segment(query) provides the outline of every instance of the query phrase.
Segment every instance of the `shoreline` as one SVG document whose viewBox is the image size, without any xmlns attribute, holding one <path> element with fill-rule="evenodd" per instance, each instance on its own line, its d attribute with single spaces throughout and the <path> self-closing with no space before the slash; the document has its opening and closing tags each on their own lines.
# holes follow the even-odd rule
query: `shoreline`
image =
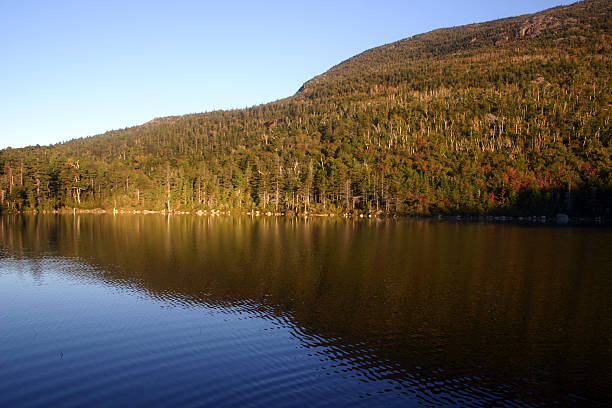
<svg viewBox="0 0 612 408">
<path fill-rule="evenodd" d="M 481 215 L 414 215 L 378 213 L 312 213 L 278 212 L 254 210 L 249 211 L 221 210 L 174 211 L 160 210 L 136 210 L 116 209 L 108 210 L 100 208 L 92 209 L 74 209 L 50 210 L 32 210 L 4 212 L 0 211 L 0 215 L 19 214 L 38 215 L 67 215 L 86 214 L 103 215 L 107 214 L 116 215 L 180 215 L 203 216 L 244 216 L 253 218 L 258 217 L 313 218 L 333 218 L 375 220 L 423 219 L 456 222 L 475 222 L 504 223 L 522 225 L 566 225 L 570 226 L 591 225 L 612 225 L 612 218 L 602 217 L 571 216 L 561 213 L 553 217 L 532 215 L 528 216 Z"/>
</svg>

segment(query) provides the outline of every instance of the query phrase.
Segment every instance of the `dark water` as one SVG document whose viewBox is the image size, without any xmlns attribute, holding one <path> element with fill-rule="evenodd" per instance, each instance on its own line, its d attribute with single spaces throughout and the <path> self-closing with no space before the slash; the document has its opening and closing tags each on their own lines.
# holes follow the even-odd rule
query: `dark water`
<svg viewBox="0 0 612 408">
<path fill-rule="evenodd" d="M 139 216 L 0 216 L 0 406 L 241 406 L 247 407 L 330 406 L 605 406 L 612 397 L 612 229 L 531 227 L 487 224 L 460 224 L 426 221 L 362 221 Z"/>
</svg>

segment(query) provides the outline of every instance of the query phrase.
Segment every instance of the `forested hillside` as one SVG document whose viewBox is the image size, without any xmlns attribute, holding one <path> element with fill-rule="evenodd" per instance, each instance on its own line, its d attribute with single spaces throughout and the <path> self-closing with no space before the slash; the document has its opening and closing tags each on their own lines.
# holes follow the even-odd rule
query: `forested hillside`
<svg viewBox="0 0 612 408">
<path fill-rule="evenodd" d="M 155 119 L 143 125 L 59 144 L 0 151 L 0 202 L 5 211 L 102 208 L 190 211 L 200 209 L 262 210 L 271 212 L 426 214 L 470 214 L 548 215 L 560 212 L 589 216 L 609 216 L 612 205 L 612 137 L 610 111 L 612 99 L 611 48 L 612 0 L 589 0 L 535 14 L 430 32 L 367 51 L 340 64 L 308 82 L 292 97 L 252 108 Z"/>
</svg>

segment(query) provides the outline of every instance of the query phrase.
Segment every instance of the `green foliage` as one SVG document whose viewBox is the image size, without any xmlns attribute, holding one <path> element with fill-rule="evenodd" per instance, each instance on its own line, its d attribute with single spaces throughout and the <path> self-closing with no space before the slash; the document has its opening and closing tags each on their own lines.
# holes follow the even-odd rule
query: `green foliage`
<svg viewBox="0 0 612 408">
<path fill-rule="evenodd" d="M 293 97 L 247 109 L 158 118 L 144 125 L 55 145 L 0 150 L 0 199 L 5 209 L 112 208 L 163 210 L 226 209 L 313 212 L 381 212 L 409 214 L 466 213 L 551 214 L 561 211 L 579 214 L 605 215 L 612 206 L 611 58 L 611 2 L 592 0 L 531 15 L 430 32 L 364 52 L 306 83 Z"/>
</svg>

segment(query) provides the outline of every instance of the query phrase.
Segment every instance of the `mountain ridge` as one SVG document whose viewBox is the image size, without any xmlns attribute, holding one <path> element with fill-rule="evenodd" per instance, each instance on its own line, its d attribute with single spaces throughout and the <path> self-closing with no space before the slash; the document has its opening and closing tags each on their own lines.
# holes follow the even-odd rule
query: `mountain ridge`
<svg viewBox="0 0 612 408">
<path fill-rule="evenodd" d="M 286 100 L 305 92 L 311 87 L 324 82 L 329 77 L 346 65 L 362 57 L 387 49 L 399 47 L 412 41 L 419 41 L 435 34 L 444 34 L 456 30 L 474 30 L 492 23 L 507 22 L 509 27 L 518 28 L 519 38 L 534 37 L 542 34 L 541 26 L 538 27 L 542 19 L 546 19 L 545 23 L 558 22 L 559 15 L 550 16 L 550 13 L 559 14 L 565 11 L 573 11 L 578 5 L 580 11 L 584 12 L 602 5 L 600 12 L 612 14 L 612 2 L 608 0 L 582 0 L 572 4 L 558 6 L 534 13 L 529 13 L 517 16 L 509 17 L 477 23 L 473 23 L 459 26 L 439 28 L 395 41 L 391 43 L 368 49 L 333 66 L 329 69 L 305 82 L 295 94 L 277 100 L 243 108 L 213 110 L 212 112 L 229 111 L 239 111 Z M 183 117 L 195 115 L 204 115 L 211 112 L 203 112 L 156 117 L 142 124 L 127 127 L 132 128 L 143 126 L 151 126 L 166 121 L 172 121 Z M 100 135 L 90 135 L 82 138 L 95 137 Z M 435 40 L 431 42 L 430 46 L 436 46 Z M 508 41 L 507 34 L 504 39 Z M 61 143 L 71 142 L 69 140 Z M 607 28 L 610 30 L 610 23 Z M 573 23 L 578 22 L 574 19 Z M 114 131 L 110 130 L 105 133 Z M 123 128 L 118 130 L 128 129 Z"/>
<path fill-rule="evenodd" d="M 473 35 L 478 29 L 485 40 L 496 45 L 500 45 L 514 39 L 527 39 L 542 35 L 552 34 L 550 30 L 562 27 L 563 23 L 574 26 L 580 21 L 577 17 L 582 17 L 584 22 L 586 14 L 610 14 L 612 7 L 612 2 L 605 0 L 584 0 L 565 6 L 559 6 L 538 12 L 517 16 L 447 28 L 440 28 L 399 40 L 395 42 L 366 50 L 334 66 L 324 73 L 317 76 L 306 82 L 299 90 L 306 90 L 310 84 L 314 85 L 341 70 L 346 66 L 359 61 L 361 59 L 387 51 L 395 49 L 404 54 L 408 51 L 412 52 L 412 56 L 419 52 L 432 52 L 432 48 L 442 54 L 467 50 L 464 47 L 480 47 L 484 45 Z M 460 40 L 455 40 L 450 50 L 445 48 L 448 44 L 441 43 L 438 36 L 453 37 L 461 36 Z M 384 65 L 385 61 L 377 61 L 374 67 Z M 608 22 L 606 31 L 610 31 L 610 23 Z M 565 17 L 565 21 L 560 20 Z M 486 31 L 482 32 L 483 27 Z"/>
</svg>

